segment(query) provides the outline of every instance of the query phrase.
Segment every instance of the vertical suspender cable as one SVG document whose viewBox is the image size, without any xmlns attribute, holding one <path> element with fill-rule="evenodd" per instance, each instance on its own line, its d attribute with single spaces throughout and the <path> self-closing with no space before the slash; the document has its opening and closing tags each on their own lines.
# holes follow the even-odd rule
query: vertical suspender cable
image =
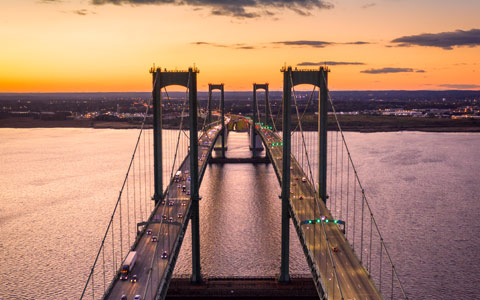
<svg viewBox="0 0 480 300">
<path fill-rule="evenodd" d="M 136 203 L 136 191 L 135 174 L 135 157 L 133 157 L 132 160 L 132 166 L 133 174 L 132 172 L 133 180 L 133 187 L 134 205 L 134 226 L 136 234 L 136 236 L 138 235 L 137 224 L 138 223 L 137 221 L 136 210 L 137 212 Z"/>
<path fill-rule="evenodd" d="M 343 144 L 341 144 L 341 156 L 340 169 L 341 174 L 340 181 L 340 219 L 343 219 L 343 179 L 344 175 L 343 160 L 344 153 L 343 148 L 344 150 Z"/>
<path fill-rule="evenodd" d="M 373 221 L 373 217 L 370 213 L 371 218 L 370 216 L 371 223 L 370 221 L 370 238 L 369 261 L 369 270 L 372 275 L 371 267 L 372 261 L 371 263 L 372 251 L 372 239 L 373 227 L 372 225 Z"/>
<path fill-rule="evenodd" d="M 95 295 L 94 297 L 95 293 L 94 286 L 95 286 L 94 281 L 94 268 L 93 266 L 91 279 L 92 283 L 92 299 L 95 299 Z"/>
<path fill-rule="evenodd" d="M 114 233 L 114 218 L 112 215 L 113 220 L 112 221 L 112 228 L 111 232 L 112 238 L 112 260 L 113 276 L 115 276 L 116 270 L 115 253 Z"/>
<path fill-rule="evenodd" d="M 337 214 L 337 208 L 338 190 L 338 167 L 338 129 L 336 132 L 335 155 L 335 198 L 333 214 L 334 218 L 336 218 Z"/>
<path fill-rule="evenodd" d="M 143 134 L 143 153 L 144 171 L 144 186 L 145 184 L 144 193 L 145 209 L 147 213 L 146 214 L 146 218 L 144 219 L 147 219 L 149 214 L 149 211 L 147 211 L 147 207 L 150 207 L 150 201 L 147 202 L 147 178 L 146 174 L 147 170 L 146 165 L 146 145 L 145 134 Z"/>
<path fill-rule="evenodd" d="M 354 181 L 353 203 L 353 242 L 352 246 L 355 252 L 355 244 L 356 230 L 355 232 L 356 226 L 356 185 Z"/>
<path fill-rule="evenodd" d="M 344 226 L 345 230 L 346 238 L 347 236 L 347 231 L 348 233 L 347 226 L 348 222 L 349 224 L 349 185 L 350 167 L 349 167 L 350 165 L 348 161 L 347 162 L 347 192 L 346 196 L 347 200 L 346 207 L 346 218 Z"/>
<path fill-rule="evenodd" d="M 127 232 L 128 236 L 128 243 L 129 247 L 131 245 L 130 234 L 131 229 L 130 218 L 130 211 L 129 190 L 129 186 L 128 182 L 129 180 L 128 178 L 130 177 L 127 177 L 127 216 L 128 228 Z"/>
<path fill-rule="evenodd" d="M 141 156 L 140 154 L 137 156 L 138 160 L 137 164 L 138 166 L 138 173 L 137 173 L 139 189 L 138 188 L 139 194 L 139 205 L 140 221 L 142 221 L 144 220 L 144 216 L 142 206 L 142 185 L 141 178 L 142 180 L 141 171 L 141 165 L 140 156 Z"/>
<path fill-rule="evenodd" d="M 381 294 L 382 286 L 382 261 L 383 243 L 382 245 L 383 240 L 381 237 L 380 242 L 380 256 L 379 273 L 380 273 L 379 277 L 379 291 Z"/>
<path fill-rule="evenodd" d="M 362 207 L 361 224 L 361 236 L 360 253 L 360 262 L 363 263 L 363 235 L 364 227 L 363 229 L 364 219 L 364 202 L 365 194 L 364 196 L 364 191 L 362 188 Z"/>
<path fill-rule="evenodd" d="M 122 213 L 122 204 L 121 191 L 119 197 L 120 197 L 119 208 L 120 212 L 119 217 L 120 217 L 119 221 L 120 233 L 120 260 L 122 260 L 123 256 L 123 230 Z M 119 262 L 122 263 L 122 261 Z"/>
<path fill-rule="evenodd" d="M 104 289 L 104 294 L 106 290 L 106 276 L 105 271 L 106 273 L 105 268 L 105 256 L 104 252 L 105 248 L 106 247 L 102 246 L 102 253 L 103 265 L 102 263 L 103 267 L 103 273 Z"/>
</svg>

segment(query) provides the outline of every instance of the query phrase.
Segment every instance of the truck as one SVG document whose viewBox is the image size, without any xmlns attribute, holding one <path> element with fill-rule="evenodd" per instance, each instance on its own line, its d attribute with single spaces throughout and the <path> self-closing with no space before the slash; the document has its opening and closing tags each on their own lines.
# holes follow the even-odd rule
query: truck
<svg viewBox="0 0 480 300">
<path fill-rule="evenodd" d="M 130 251 L 125 260 L 123 263 L 121 270 L 121 274 L 120 279 L 123 280 L 127 280 L 129 275 L 135 264 L 137 258 L 137 254 L 136 251 Z"/>
<path fill-rule="evenodd" d="M 179 182 L 181 179 L 182 175 L 182 171 L 180 170 L 176 172 L 175 176 L 174 180 L 175 178 L 175 182 Z"/>
</svg>

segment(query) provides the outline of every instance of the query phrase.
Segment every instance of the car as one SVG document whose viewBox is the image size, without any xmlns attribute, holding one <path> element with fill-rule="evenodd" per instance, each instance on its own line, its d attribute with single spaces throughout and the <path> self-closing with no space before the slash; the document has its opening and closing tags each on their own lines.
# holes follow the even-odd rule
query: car
<svg viewBox="0 0 480 300">
<path fill-rule="evenodd" d="M 163 215 L 162 218 L 163 220 L 167 220 L 167 215 Z"/>
<path fill-rule="evenodd" d="M 135 295 L 134 300 L 141 300 L 141 296 L 139 295 Z"/>
<path fill-rule="evenodd" d="M 183 218 L 183 214 L 182 213 L 178 213 L 177 217 L 180 219 L 181 218 Z"/>
<path fill-rule="evenodd" d="M 186 195 L 190 195 L 191 194 L 189 190 L 187 190 L 186 193 Z"/>
<path fill-rule="evenodd" d="M 306 177 L 302 177 L 302 182 L 307 182 L 307 178 Z"/>
<path fill-rule="evenodd" d="M 168 254 L 167 251 L 164 251 L 161 256 L 162 259 L 167 259 L 168 258 Z"/>
<path fill-rule="evenodd" d="M 165 205 L 166 201 L 164 200 L 162 200 L 161 205 Z"/>
<path fill-rule="evenodd" d="M 305 198 L 303 196 L 298 196 L 300 197 L 297 199 L 302 200 Z"/>
<path fill-rule="evenodd" d="M 182 201 L 181 206 L 186 206 L 187 205 L 186 201 Z"/>
<path fill-rule="evenodd" d="M 121 298 L 121 300 L 127 300 L 127 296 L 126 295 L 122 295 Z"/>
<path fill-rule="evenodd" d="M 177 188 L 179 188 L 179 189 L 183 186 L 181 184 L 177 184 Z"/>
<path fill-rule="evenodd" d="M 173 222 L 173 217 L 169 217 L 169 222 Z"/>
<path fill-rule="evenodd" d="M 146 234 L 148 235 L 152 235 L 152 230 L 151 229 L 147 229 Z"/>
<path fill-rule="evenodd" d="M 168 205 L 171 206 L 175 205 L 174 204 L 174 202 L 173 201 L 169 201 Z"/>
<path fill-rule="evenodd" d="M 153 242 L 157 242 L 158 240 L 157 236 L 152 236 L 151 241 Z"/>
<path fill-rule="evenodd" d="M 130 281 L 130 282 L 135 283 L 137 282 L 137 275 L 133 275 Z"/>
<path fill-rule="evenodd" d="M 292 166 L 291 165 L 290 170 L 293 170 L 295 168 Z"/>
<path fill-rule="evenodd" d="M 334 247 L 332 249 L 333 252 L 337 252 L 340 250 L 338 248 Z"/>
</svg>

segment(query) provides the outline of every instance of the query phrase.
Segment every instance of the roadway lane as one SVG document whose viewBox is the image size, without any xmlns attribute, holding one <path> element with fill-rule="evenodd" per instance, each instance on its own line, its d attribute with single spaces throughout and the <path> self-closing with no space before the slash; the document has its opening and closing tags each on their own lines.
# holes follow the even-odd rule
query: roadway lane
<svg viewBox="0 0 480 300">
<path fill-rule="evenodd" d="M 175 243 L 179 238 L 180 233 L 185 230 L 188 225 L 191 207 L 189 174 L 190 164 L 190 153 L 184 160 L 179 170 L 183 172 L 179 182 L 172 181 L 168 188 L 167 198 L 154 209 L 148 224 L 138 237 L 138 242 L 133 250 L 137 252 L 137 260 L 134 267 L 130 273 L 129 280 L 123 281 L 116 277 L 112 284 L 112 288 L 105 299 L 120 299 L 124 294 L 129 300 L 134 299 L 135 295 L 144 295 L 147 285 L 149 270 L 152 264 L 154 258 L 155 250 L 157 251 L 154 269 L 150 280 L 154 283 L 148 286 L 147 295 L 146 299 L 151 299 L 155 294 L 158 285 L 163 277 L 166 276 L 166 271 L 172 255 L 173 251 L 179 252 L 180 245 L 174 250 Z M 213 143 L 221 131 L 221 125 L 214 124 L 210 129 L 205 132 L 200 136 L 198 145 L 199 167 L 199 175 L 203 174 L 208 156 L 213 148 Z M 132 275 L 137 275 L 137 282 L 131 284 L 130 279 Z M 158 236 L 158 242 L 152 242 L 152 236 Z M 163 260 L 161 256 L 166 251 L 168 258 Z M 147 229 L 152 230 L 152 235 L 146 235 Z"/>
<path fill-rule="evenodd" d="M 303 220 L 318 219 L 324 216 L 329 219 L 333 219 L 329 211 L 323 202 L 315 198 L 315 189 L 310 181 L 303 182 L 302 177 L 307 177 L 301 167 L 292 154 L 291 167 L 291 179 L 290 210 L 292 215 L 299 227 L 297 233 L 302 235 L 309 250 L 309 254 L 317 267 L 316 271 L 326 285 L 331 299 L 341 299 L 335 280 L 333 269 L 329 256 L 332 255 L 336 266 L 338 278 L 344 299 L 383 299 L 370 278 L 368 273 L 359 260 L 337 224 L 327 223 L 301 224 Z M 281 184 L 283 145 L 272 146 L 273 143 L 282 143 L 282 139 L 270 130 L 262 129 L 258 131 L 269 152 L 280 183 Z M 325 238 L 324 229 L 328 238 L 331 247 L 339 248 L 337 253 L 328 248 Z"/>
</svg>

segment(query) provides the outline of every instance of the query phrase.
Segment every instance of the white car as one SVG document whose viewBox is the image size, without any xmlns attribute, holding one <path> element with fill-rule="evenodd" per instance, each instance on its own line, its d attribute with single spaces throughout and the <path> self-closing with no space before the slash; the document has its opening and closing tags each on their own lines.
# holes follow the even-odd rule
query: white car
<svg viewBox="0 0 480 300">
<path fill-rule="evenodd" d="M 141 300 L 141 296 L 139 295 L 135 295 L 134 300 Z"/>
</svg>

